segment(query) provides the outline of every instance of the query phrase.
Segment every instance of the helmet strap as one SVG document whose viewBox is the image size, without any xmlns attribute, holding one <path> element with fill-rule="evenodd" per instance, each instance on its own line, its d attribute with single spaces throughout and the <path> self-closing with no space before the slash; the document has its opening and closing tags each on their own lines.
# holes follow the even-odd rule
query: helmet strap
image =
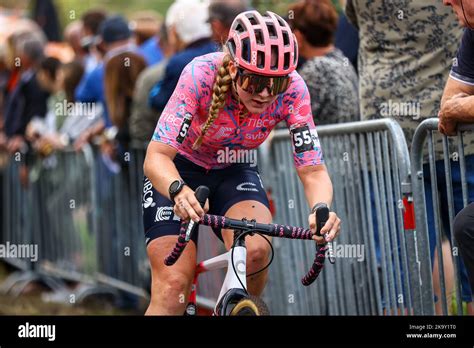
<svg viewBox="0 0 474 348">
<path fill-rule="evenodd" d="M 232 83 L 234 92 L 235 92 L 235 96 L 237 100 L 238 104 L 238 115 L 239 121 L 243 119 L 244 117 L 248 115 L 248 111 L 245 106 L 241 102 L 240 97 L 238 93 L 236 81 L 236 79 L 233 79 Z M 245 113 L 243 113 L 244 111 L 245 109 Z"/>
</svg>

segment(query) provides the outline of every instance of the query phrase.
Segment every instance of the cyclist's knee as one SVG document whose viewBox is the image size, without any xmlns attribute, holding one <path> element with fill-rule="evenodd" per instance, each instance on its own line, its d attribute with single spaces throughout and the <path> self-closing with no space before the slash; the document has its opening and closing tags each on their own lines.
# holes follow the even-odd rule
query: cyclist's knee
<svg viewBox="0 0 474 348">
<path fill-rule="evenodd" d="M 270 252 L 270 248 L 269 244 L 262 239 L 262 242 L 254 243 L 248 243 L 247 246 L 247 257 L 249 265 L 255 264 L 259 265 L 266 264 L 268 261 L 269 254 Z"/>
<path fill-rule="evenodd" d="M 185 300 L 191 284 L 191 279 L 188 279 L 185 274 L 176 273 L 178 274 L 173 274 L 168 277 L 162 285 L 162 295 L 166 298 L 171 302 L 183 303 Z"/>
<path fill-rule="evenodd" d="M 184 309 L 189 293 L 192 280 L 187 274 L 180 272 L 174 272 L 174 273 L 163 276 L 158 279 L 154 279 L 152 290 L 152 294 L 151 303 L 163 309 L 166 308 L 167 312 L 172 313 L 177 313 Z"/>
</svg>

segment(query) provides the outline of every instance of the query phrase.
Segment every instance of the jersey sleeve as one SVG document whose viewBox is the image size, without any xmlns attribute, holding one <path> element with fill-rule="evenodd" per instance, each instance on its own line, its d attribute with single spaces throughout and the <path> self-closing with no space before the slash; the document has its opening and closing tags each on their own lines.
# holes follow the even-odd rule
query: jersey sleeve
<svg viewBox="0 0 474 348">
<path fill-rule="evenodd" d="M 286 113 L 286 123 L 290 132 L 290 139 L 292 146 L 295 166 L 298 168 L 304 166 L 319 165 L 324 163 L 322 151 L 319 139 L 314 122 L 311 110 L 311 102 L 309 93 L 306 84 L 299 74 L 293 72 L 294 76 L 289 90 L 285 95 L 283 101 L 284 112 Z"/>
<path fill-rule="evenodd" d="M 199 107 L 199 89 L 194 69 L 194 60 L 183 69 L 176 87 L 173 93 L 167 103 L 157 123 L 152 139 L 154 141 L 158 141 L 173 147 L 179 149 L 187 135 L 190 127 L 193 116 L 196 115 Z"/>
<path fill-rule="evenodd" d="M 460 47 L 458 51 L 456 59 L 454 61 L 452 69 L 450 73 L 450 77 L 465 84 L 469 85 L 474 86 L 474 31 L 467 28 L 465 28 Z"/>
</svg>

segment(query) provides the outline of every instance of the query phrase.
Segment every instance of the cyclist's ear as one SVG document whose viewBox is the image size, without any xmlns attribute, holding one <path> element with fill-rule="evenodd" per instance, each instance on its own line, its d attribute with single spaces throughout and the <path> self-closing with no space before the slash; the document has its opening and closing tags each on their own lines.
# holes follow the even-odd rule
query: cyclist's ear
<svg viewBox="0 0 474 348">
<path fill-rule="evenodd" d="M 237 71 L 237 66 L 233 60 L 232 59 L 229 63 L 228 68 L 229 73 L 231 76 L 232 80 L 234 80 L 236 79 Z"/>
</svg>

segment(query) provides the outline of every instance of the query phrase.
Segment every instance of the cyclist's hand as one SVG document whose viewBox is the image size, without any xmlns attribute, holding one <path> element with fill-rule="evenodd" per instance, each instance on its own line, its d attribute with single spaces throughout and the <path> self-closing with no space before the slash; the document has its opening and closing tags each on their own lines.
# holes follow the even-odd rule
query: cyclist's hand
<svg viewBox="0 0 474 348">
<path fill-rule="evenodd" d="M 180 220 L 186 220 L 191 219 L 197 223 L 203 215 L 208 211 L 209 207 L 209 202 L 207 199 L 204 208 L 201 207 L 198 200 L 196 199 L 194 191 L 190 187 L 186 185 L 179 194 L 175 196 L 174 213 L 182 219 Z"/>
<path fill-rule="evenodd" d="M 310 213 L 308 220 L 310 228 L 313 233 L 313 239 L 319 244 L 323 244 L 326 242 L 330 242 L 336 238 L 340 231 L 340 227 L 341 221 L 338 217 L 335 212 L 330 212 L 329 217 L 326 223 L 321 230 L 320 233 L 323 236 L 318 236 L 314 233 L 316 233 L 316 217 L 314 213 Z M 328 234 L 328 237 L 323 235 Z"/>
</svg>

